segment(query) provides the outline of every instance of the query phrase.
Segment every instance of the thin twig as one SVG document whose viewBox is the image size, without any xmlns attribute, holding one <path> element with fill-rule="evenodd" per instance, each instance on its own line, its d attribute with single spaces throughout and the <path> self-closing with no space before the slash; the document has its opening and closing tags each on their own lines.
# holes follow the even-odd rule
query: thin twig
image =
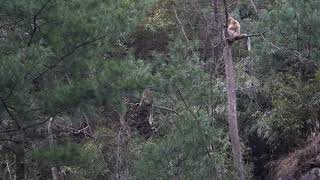
<svg viewBox="0 0 320 180">
<path fill-rule="evenodd" d="M 56 123 L 56 125 L 66 129 L 67 130 L 69 130 L 73 133 L 77 134 L 82 133 L 88 137 L 92 139 L 95 139 L 95 137 L 88 133 L 84 131 L 87 127 L 84 128 L 79 130 L 70 126 L 67 126 L 59 124 Z"/>
<path fill-rule="evenodd" d="M 315 60 L 308 59 L 304 57 L 302 57 L 302 54 L 298 51 L 291 50 L 283 47 L 280 47 L 276 45 L 270 41 L 263 35 L 262 36 L 263 40 L 269 44 L 274 48 L 278 50 L 281 50 L 282 49 L 290 53 L 295 56 L 299 57 L 299 58 L 302 62 L 303 60 L 311 62 L 315 64 L 316 66 Z"/>
<path fill-rule="evenodd" d="M 4 99 L 0 97 L 0 101 L 1 101 L 4 107 L 12 120 L 15 122 L 17 129 L 20 129 L 21 127 L 17 120 L 12 113 L 9 108 L 7 104 Z"/>
<path fill-rule="evenodd" d="M 51 116 L 50 116 L 44 120 L 40 122 L 29 125 L 22 128 L 24 130 L 28 129 L 32 127 L 45 124 L 49 121 L 52 116 L 60 114 L 62 111 L 63 110 L 59 111 L 55 113 L 51 114 Z"/>
<path fill-rule="evenodd" d="M 186 32 L 178 16 L 175 6 L 172 4 L 172 7 L 176 18 L 181 28 L 183 34 L 185 38 L 189 45 L 189 40 L 187 36 Z"/>
<path fill-rule="evenodd" d="M 33 24 L 34 26 L 30 34 L 30 37 L 28 42 L 27 44 L 28 48 L 31 44 L 35 34 L 38 28 L 37 22 L 36 22 L 38 17 L 45 8 L 49 3 L 52 0 L 47 0 L 47 1 L 33 17 Z"/>
<path fill-rule="evenodd" d="M 6 158 L 6 164 L 7 170 L 9 174 L 10 180 L 13 180 L 10 168 L 9 160 Z"/>
<path fill-rule="evenodd" d="M 11 139 L 3 138 L 1 138 L 0 141 L 8 141 L 16 143 L 17 143 L 19 142 Z"/>
<path fill-rule="evenodd" d="M 265 41 L 273 47 L 277 49 L 277 50 L 281 49 L 283 49 L 279 47 L 274 44 L 265 38 L 266 37 L 262 35 L 263 40 Z"/>
<path fill-rule="evenodd" d="M 153 105 L 153 107 L 165 110 L 172 112 L 178 115 L 179 116 L 181 115 L 176 111 L 172 109 L 166 107 L 155 105 Z"/>
<path fill-rule="evenodd" d="M 89 121 L 85 113 L 83 112 L 84 117 L 87 124 L 87 126 L 89 130 L 91 135 L 93 136 L 91 136 L 93 139 L 93 141 L 95 144 L 98 152 L 103 161 L 107 172 L 111 172 L 110 171 L 108 168 L 108 164 L 104 157 L 99 145 L 98 141 L 96 137 L 94 137 L 92 129 L 89 123 Z M 86 133 L 85 131 L 84 133 Z"/>
<path fill-rule="evenodd" d="M 9 133 L 18 131 L 20 129 L 10 129 L 6 130 L 0 130 L 0 133 Z"/>
<path fill-rule="evenodd" d="M 187 109 L 191 114 L 194 118 L 195 119 L 197 119 L 196 115 L 194 113 L 189 106 L 183 96 L 179 88 L 177 86 L 177 90 L 178 94 L 182 100 L 184 104 Z"/>
<path fill-rule="evenodd" d="M 41 122 L 30 125 L 23 128 L 23 130 L 25 130 L 35 126 L 42 125 L 46 123 L 50 120 L 51 117 L 49 117 L 43 121 L 41 121 Z"/>
<path fill-rule="evenodd" d="M 91 126 L 90 127 L 89 121 L 85 113 L 83 112 L 84 117 L 88 127 L 91 134 L 93 134 L 93 132 Z"/>
</svg>

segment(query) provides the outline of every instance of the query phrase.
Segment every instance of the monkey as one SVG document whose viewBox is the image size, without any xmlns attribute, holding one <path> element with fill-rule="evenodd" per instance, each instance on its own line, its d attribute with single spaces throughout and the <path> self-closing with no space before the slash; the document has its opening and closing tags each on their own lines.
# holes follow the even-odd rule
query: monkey
<svg viewBox="0 0 320 180">
<path fill-rule="evenodd" d="M 240 29 L 241 27 L 239 22 L 232 17 L 228 17 L 228 23 L 227 32 L 230 38 L 234 38 L 238 37 L 247 36 L 247 34 L 242 34 L 240 33 Z M 246 42 L 248 51 L 252 50 L 251 49 L 251 42 L 249 37 L 246 37 L 247 41 Z"/>
<path fill-rule="evenodd" d="M 240 35 L 240 23 L 232 17 L 228 17 L 228 24 L 227 31 L 229 36 L 232 37 L 232 38 Z"/>
</svg>

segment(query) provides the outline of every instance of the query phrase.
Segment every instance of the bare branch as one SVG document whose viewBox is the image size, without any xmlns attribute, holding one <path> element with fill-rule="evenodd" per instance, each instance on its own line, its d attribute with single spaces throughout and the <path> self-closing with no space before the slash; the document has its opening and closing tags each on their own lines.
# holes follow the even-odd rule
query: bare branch
<svg viewBox="0 0 320 180">
<path fill-rule="evenodd" d="M 22 128 L 21 127 L 17 120 L 12 113 L 9 108 L 6 102 L 4 101 L 6 100 L 1 97 L 0 98 L 0 102 L 1 101 L 8 114 L 13 121 L 14 121 L 17 128 L 18 129 Z"/>
<path fill-rule="evenodd" d="M 172 109 L 166 107 L 155 105 L 152 106 L 160 109 L 163 109 L 174 113 L 178 115 L 179 116 L 181 115 L 176 111 Z"/>
<path fill-rule="evenodd" d="M 27 44 L 28 48 L 31 44 L 35 34 L 37 31 L 38 27 L 37 22 L 36 23 L 38 17 L 45 8 L 49 3 L 52 0 L 47 0 L 47 2 L 43 4 L 39 11 L 33 16 L 33 26 L 34 24 L 32 31 L 31 31 L 29 40 Z"/>
<path fill-rule="evenodd" d="M 188 38 L 185 30 L 178 16 L 175 6 L 172 4 L 172 8 L 174 12 L 176 18 L 181 28 L 183 34 L 187 42 L 189 43 L 189 39 Z"/>
<path fill-rule="evenodd" d="M 35 126 L 37 126 L 45 124 L 49 121 L 50 121 L 50 118 L 59 114 L 62 112 L 63 112 L 63 110 L 59 110 L 61 111 L 58 111 L 54 113 L 53 113 L 50 115 L 47 116 L 49 117 L 44 120 L 40 122 L 29 125 L 22 128 L 24 130 L 31 128 Z"/>
<path fill-rule="evenodd" d="M 8 141 L 16 143 L 18 143 L 18 142 L 12 139 L 2 138 L 0 138 L 0 141 Z"/>
<path fill-rule="evenodd" d="M 107 33 L 101 36 L 99 36 L 95 38 L 84 42 L 80 44 L 75 47 L 69 52 L 68 52 L 64 55 L 59 58 L 58 59 L 55 63 L 49 66 L 37 75 L 29 79 L 33 81 L 37 79 L 49 71 L 54 68 L 60 63 L 62 62 L 67 58 L 72 55 L 79 49 L 89 45 L 90 44 L 97 41 L 102 39 L 112 34 L 115 30 L 112 31 Z"/>
<path fill-rule="evenodd" d="M 10 129 L 8 130 L 4 130 L 0 131 L 0 133 L 9 133 L 18 131 L 18 129 Z"/>
<path fill-rule="evenodd" d="M 87 125 L 86 127 L 79 130 L 70 126 L 67 126 L 56 123 L 56 125 L 66 129 L 67 130 L 68 130 L 75 134 L 83 133 L 83 134 L 92 139 L 96 140 L 96 139 L 93 135 L 88 133 L 89 132 L 84 131 L 89 127 Z"/>
<path fill-rule="evenodd" d="M 51 116 L 45 119 L 45 120 L 38 123 L 37 123 L 30 125 L 27 126 L 22 129 L 25 130 L 35 126 L 42 125 L 48 122 L 49 121 L 50 121 Z"/>
<path fill-rule="evenodd" d="M 243 39 L 250 37 L 258 36 L 262 36 L 267 32 L 261 32 L 263 33 L 252 34 L 246 35 L 248 34 L 244 34 L 237 36 L 229 38 L 226 38 L 226 40 L 230 41 L 228 42 L 233 42 L 238 40 Z"/>
<path fill-rule="evenodd" d="M 13 180 L 11 171 L 9 161 L 6 156 L 6 164 L 7 170 L 9 174 L 10 180 Z"/>
<path fill-rule="evenodd" d="M 88 127 L 90 134 L 94 134 L 93 133 L 92 129 L 89 123 L 89 121 L 86 115 L 87 114 L 83 112 L 84 117 Z"/>
<path fill-rule="evenodd" d="M 225 38 L 225 40 L 229 41 L 227 42 L 232 42 L 242 39 L 249 38 L 247 37 L 262 36 L 264 39 L 264 36 L 263 35 L 267 32 L 264 32 L 260 33 L 252 34 L 246 35 L 248 34 L 243 34 L 239 36 L 229 38 Z M 220 46 L 223 41 L 223 40 L 221 41 L 214 46 L 215 49 L 217 47 Z"/>
<path fill-rule="evenodd" d="M 193 111 L 191 109 L 182 95 L 182 94 L 179 88 L 177 86 L 177 90 L 178 94 L 182 100 L 187 109 L 191 114 L 194 118 L 196 121 L 197 118 Z"/>
</svg>

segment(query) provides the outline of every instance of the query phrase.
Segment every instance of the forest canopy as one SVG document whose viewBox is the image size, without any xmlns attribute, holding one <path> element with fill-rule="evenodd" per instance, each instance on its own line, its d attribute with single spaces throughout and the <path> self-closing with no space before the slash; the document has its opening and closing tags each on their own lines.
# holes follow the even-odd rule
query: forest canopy
<svg viewBox="0 0 320 180">
<path fill-rule="evenodd" d="M 320 0 L 100 0 L 1 0 L 0 13 L 0 180 L 39 180 L 43 179 L 64 180 L 95 180 L 114 179 L 118 180 L 137 179 L 215 179 L 219 180 L 234 179 L 248 179 L 267 180 L 280 179 L 315 180 L 320 178 L 320 121 L 320 73 L 318 67 L 320 56 Z"/>
</svg>

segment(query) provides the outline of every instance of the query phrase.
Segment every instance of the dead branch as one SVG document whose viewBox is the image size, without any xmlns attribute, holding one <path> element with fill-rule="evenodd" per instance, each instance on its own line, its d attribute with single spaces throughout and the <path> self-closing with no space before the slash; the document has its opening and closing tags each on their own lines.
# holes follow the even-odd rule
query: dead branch
<svg viewBox="0 0 320 180">
<path fill-rule="evenodd" d="M 249 37 L 260 36 L 264 35 L 266 32 L 261 32 L 263 33 L 252 34 L 246 35 L 248 34 L 242 34 L 242 35 L 229 38 L 227 38 L 225 39 L 229 42 L 234 42 L 238 40 L 244 39 Z"/>
</svg>

